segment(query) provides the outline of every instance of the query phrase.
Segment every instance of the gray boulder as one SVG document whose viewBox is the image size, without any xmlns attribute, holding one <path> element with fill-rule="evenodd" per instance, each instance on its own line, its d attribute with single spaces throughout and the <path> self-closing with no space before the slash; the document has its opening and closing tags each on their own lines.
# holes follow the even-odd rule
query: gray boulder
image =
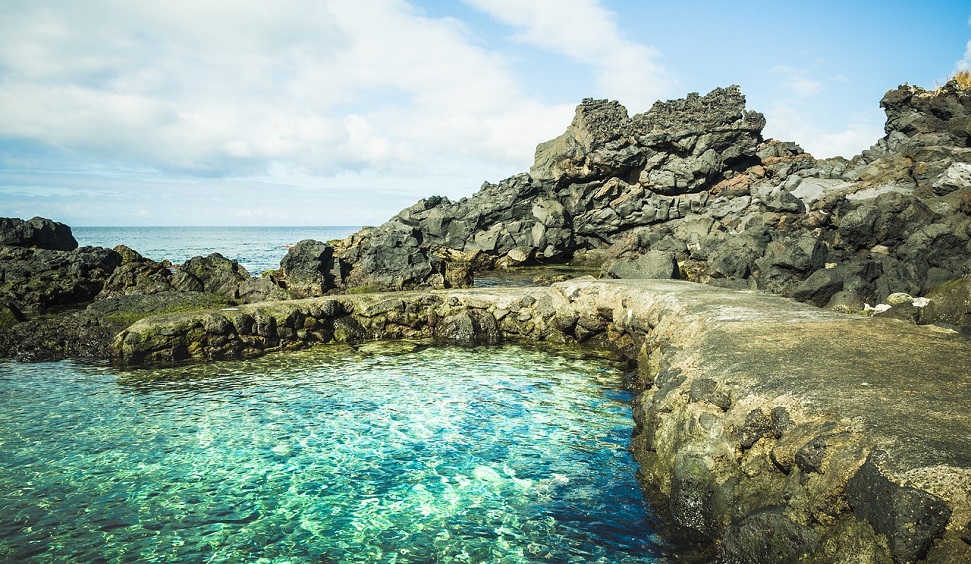
<svg viewBox="0 0 971 564">
<path fill-rule="evenodd" d="M 971 334 L 971 275 L 940 285 L 927 295 L 929 302 L 919 313 L 919 322 L 925 324 L 938 324 L 950 326 L 957 328 L 963 332 Z"/>
<path fill-rule="evenodd" d="M 446 278 L 446 260 L 429 252 L 428 248 L 422 245 L 423 237 L 421 231 L 396 222 L 389 223 L 367 231 L 350 247 L 341 251 L 339 258 L 349 266 L 344 282 L 345 289 L 388 290 L 401 290 L 417 288 L 444 287 Z"/>
<path fill-rule="evenodd" d="M 634 259 L 620 260 L 614 262 L 608 267 L 607 274 L 614 278 L 639 279 L 679 279 L 680 275 L 677 261 L 674 253 L 652 250 Z"/>
<path fill-rule="evenodd" d="M 954 163 L 948 167 L 946 171 L 935 181 L 932 186 L 935 195 L 940 196 L 946 195 L 957 190 L 966 189 L 971 189 L 971 164 L 967 163 Z"/>
<path fill-rule="evenodd" d="M 174 266 L 168 261 L 158 262 L 144 257 L 137 252 L 124 245 L 118 245 L 113 249 L 121 258 L 121 263 L 106 281 L 102 291 L 99 295 L 99 299 L 134 294 L 153 294 L 175 290 Z"/>
<path fill-rule="evenodd" d="M 829 303 L 830 299 L 844 288 L 844 279 L 840 272 L 835 269 L 827 269 L 823 268 L 814 272 L 793 290 L 791 297 L 799 301 L 813 304 L 822 307 Z"/>
<path fill-rule="evenodd" d="M 693 93 L 682 99 L 655 103 L 648 112 L 634 116 L 632 125 L 639 145 L 644 148 L 646 164 L 638 177 L 638 182 L 656 193 L 668 195 L 691 193 L 708 187 L 725 178 L 724 173 L 730 170 L 743 170 L 760 161 L 756 154 L 765 122 L 764 116 L 757 112 L 745 110 L 745 99 L 739 87 L 734 85 L 727 88 L 717 88 L 705 96 Z"/>
<path fill-rule="evenodd" d="M 624 176 L 636 166 L 643 163 L 643 156 L 632 138 L 632 124 L 624 107 L 616 101 L 598 100 L 587 98 L 577 107 L 574 119 L 563 135 L 538 145 L 530 175 L 537 180 L 560 183 L 587 182 L 615 176 Z"/>
<path fill-rule="evenodd" d="M 192 257 L 180 266 L 174 276 L 173 287 L 180 291 L 211 293 L 232 300 L 237 300 L 240 296 L 240 286 L 250 278 L 249 274 L 237 261 L 228 259 L 219 253 L 213 253 L 205 257 Z"/>
</svg>

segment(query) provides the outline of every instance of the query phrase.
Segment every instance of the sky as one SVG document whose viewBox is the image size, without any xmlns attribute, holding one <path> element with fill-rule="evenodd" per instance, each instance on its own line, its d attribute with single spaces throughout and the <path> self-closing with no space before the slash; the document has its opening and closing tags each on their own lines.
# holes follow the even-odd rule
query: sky
<svg viewBox="0 0 971 564">
<path fill-rule="evenodd" d="M 0 217 L 47 217 L 75 226 L 203 225 L 378 225 L 425 196 L 442 195 L 455 199 L 473 195 L 481 185 L 530 170 L 537 144 L 560 135 L 571 122 L 577 104 L 585 97 L 619 100 L 631 115 L 647 111 L 653 103 L 738 83 L 750 108 L 766 115 L 765 137 L 793 141 L 818 158 L 855 155 L 881 138 L 885 117 L 878 103 L 886 91 L 905 83 L 932 89 L 971 64 L 971 4 L 966 0 L 929 2 L 822 0 L 804 4 L 774 1 L 532 0 L 178 0 L 135 2 L 120 0 L 3 0 L 0 4 Z"/>
</svg>

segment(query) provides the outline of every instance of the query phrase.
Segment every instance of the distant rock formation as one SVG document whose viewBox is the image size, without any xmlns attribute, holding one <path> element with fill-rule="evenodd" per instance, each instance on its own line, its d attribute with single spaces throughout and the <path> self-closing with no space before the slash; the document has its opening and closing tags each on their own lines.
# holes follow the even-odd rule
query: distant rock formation
<svg viewBox="0 0 971 564">
<path fill-rule="evenodd" d="M 471 271 L 540 263 L 602 263 L 614 276 L 625 269 L 609 269 L 610 261 L 631 261 L 652 251 L 674 254 L 681 278 L 720 286 L 758 289 L 825 306 L 859 310 L 898 291 L 922 296 L 938 285 L 971 273 L 971 93 L 952 81 L 933 93 L 907 85 L 888 92 L 881 103 L 887 113 L 886 136 L 854 159 L 815 159 L 793 143 L 762 139 L 763 115 L 747 109 L 739 87 L 719 88 L 706 95 L 657 103 L 647 112 L 630 117 L 620 103 L 587 99 L 579 105 L 573 121 L 562 136 L 538 145 L 531 172 L 483 186 L 474 196 L 453 202 L 441 197 L 425 198 L 378 227 L 367 229 L 334 246 L 333 259 L 341 276 L 335 279 L 335 289 L 364 286 L 380 289 L 463 286 Z"/>
<path fill-rule="evenodd" d="M 73 235 L 69 226 L 45 218 L 35 217 L 29 220 L 24 220 L 17 218 L 0 218 L 0 247 L 8 246 L 68 251 L 78 248 L 78 244 Z"/>
</svg>

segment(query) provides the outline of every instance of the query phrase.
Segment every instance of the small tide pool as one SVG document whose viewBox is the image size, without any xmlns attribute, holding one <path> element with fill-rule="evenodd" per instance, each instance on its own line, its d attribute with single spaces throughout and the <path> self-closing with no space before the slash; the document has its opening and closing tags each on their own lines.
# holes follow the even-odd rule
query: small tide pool
<svg viewBox="0 0 971 564">
<path fill-rule="evenodd" d="M 129 562 L 662 562 L 670 550 L 652 529 L 652 516 L 635 479 L 635 465 L 626 449 L 632 428 L 628 393 L 622 390 L 623 368 L 602 359 L 517 347 L 441 348 L 393 343 L 351 347 L 332 346 L 252 360 L 133 371 L 67 362 L 27 364 L 0 361 L 0 561 Z"/>
</svg>

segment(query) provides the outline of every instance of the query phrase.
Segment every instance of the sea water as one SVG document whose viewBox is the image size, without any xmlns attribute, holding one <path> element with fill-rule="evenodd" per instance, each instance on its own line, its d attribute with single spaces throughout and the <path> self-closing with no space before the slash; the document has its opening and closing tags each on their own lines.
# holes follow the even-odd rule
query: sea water
<svg viewBox="0 0 971 564">
<path fill-rule="evenodd" d="M 251 275 L 258 276 L 265 270 L 278 269 L 280 261 L 286 254 L 289 246 L 305 239 L 312 239 L 325 242 L 346 237 L 361 229 L 352 226 L 296 227 L 279 227 L 73 227 L 72 231 L 80 246 L 91 246 L 111 248 L 123 243 L 151 260 L 161 261 L 166 259 L 179 264 L 195 256 L 205 256 L 217 252 L 229 259 L 238 261 Z"/>
<path fill-rule="evenodd" d="M 514 347 L 438 348 L 410 343 L 372 344 L 352 348 L 338 344 L 251 360 L 124 371 L 104 365 L 67 362 L 28 364 L 0 361 L 0 561 L 85 562 L 643 562 L 663 560 L 668 550 L 653 531 L 651 514 L 635 479 L 635 466 L 626 448 L 631 434 L 630 395 L 621 388 L 622 366 L 580 354 Z"/>
</svg>

